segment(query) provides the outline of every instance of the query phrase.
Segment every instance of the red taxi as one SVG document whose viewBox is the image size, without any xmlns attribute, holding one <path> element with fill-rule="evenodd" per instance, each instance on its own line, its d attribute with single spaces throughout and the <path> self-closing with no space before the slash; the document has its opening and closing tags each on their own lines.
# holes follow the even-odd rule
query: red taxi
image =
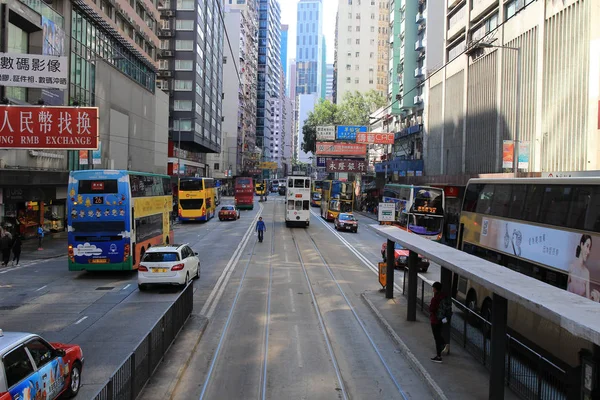
<svg viewBox="0 0 600 400">
<path fill-rule="evenodd" d="M 81 348 L 77 345 L 71 345 L 56 343 L 49 343 L 37 335 L 19 332 L 4 332 L 0 331 L 0 400 L 29 399 L 40 399 L 53 400 L 64 394 L 69 397 L 75 397 L 79 391 L 81 383 L 81 373 L 84 361 Z"/>
<path fill-rule="evenodd" d="M 402 269 L 408 266 L 409 250 L 402 247 L 399 243 L 395 243 L 395 264 L 396 268 Z M 430 264 L 429 260 L 419 255 L 418 267 L 420 272 L 427 272 Z M 384 262 L 386 261 L 387 245 L 387 241 L 382 244 L 381 250 L 381 254 Z"/>
<path fill-rule="evenodd" d="M 348 230 L 357 233 L 358 229 L 358 221 L 352 214 L 348 213 L 340 213 L 334 220 L 334 228 L 337 230 Z"/>
<path fill-rule="evenodd" d="M 225 205 L 220 208 L 218 215 L 220 221 L 227 220 L 235 220 L 240 218 L 240 214 L 239 210 L 237 210 L 235 206 L 229 205 Z"/>
</svg>

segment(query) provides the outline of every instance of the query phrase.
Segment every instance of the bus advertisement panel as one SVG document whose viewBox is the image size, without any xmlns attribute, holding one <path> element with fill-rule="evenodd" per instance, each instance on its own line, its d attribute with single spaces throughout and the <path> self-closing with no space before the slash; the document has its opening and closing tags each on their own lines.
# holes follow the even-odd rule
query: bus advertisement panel
<svg viewBox="0 0 600 400">
<path fill-rule="evenodd" d="M 311 206 L 316 207 L 320 207 L 321 204 L 322 192 L 323 181 L 319 180 L 316 180 L 312 182 L 311 194 L 311 198 L 310 202 Z"/>
<path fill-rule="evenodd" d="M 172 194 L 169 176 L 116 170 L 88 170 L 70 172 L 68 194 L 68 260 L 69 270 L 75 271 L 86 270 L 128 270 L 135 269 L 142 255 L 149 246 L 174 242 L 169 216 L 172 209 Z"/>
<path fill-rule="evenodd" d="M 212 178 L 192 177 L 187 178 L 180 178 L 179 181 L 178 199 L 179 203 L 179 219 L 182 221 L 207 221 L 214 217 L 216 213 L 216 198 L 214 181 Z"/>
<path fill-rule="evenodd" d="M 249 177 L 240 177 L 235 179 L 234 194 L 235 204 L 238 209 L 253 209 L 254 195 L 254 190 L 253 179 Z"/>
</svg>

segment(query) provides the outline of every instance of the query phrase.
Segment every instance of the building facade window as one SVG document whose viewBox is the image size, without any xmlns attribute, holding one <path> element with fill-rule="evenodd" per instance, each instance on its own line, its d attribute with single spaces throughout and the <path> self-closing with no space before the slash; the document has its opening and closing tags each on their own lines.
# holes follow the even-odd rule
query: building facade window
<svg viewBox="0 0 600 400">
<path fill-rule="evenodd" d="M 194 44 L 193 40 L 176 40 L 176 45 L 175 49 L 179 51 L 192 51 L 194 47 Z"/>
<path fill-rule="evenodd" d="M 193 108 L 192 101 L 190 100 L 175 100 L 174 103 L 174 110 L 177 111 L 192 111 L 192 106 Z"/>
<path fill-rule="evenodd" d="M 178 19 L 176 22 L 176 28 L 177 30 L 186 31 L 193 31 L 194 29 L 194 20 L 188 20 Z"/>
<path fill-rule="evenodd" d="M 191 60 L 175 60 L 175 70 L 182 71 L 193 71 L 193 61 Z"/>
<path fill-rule="evenodd" d="M 173 120 L 173 129 L 176 131 L 191 131 L 192 129 L 192 120 L 188 119 L 177 119 Z"/>
<path fill-rule="evenodd" d="M 177 0 L 177 10 L 189 10 L 193 11 L 194 9 L 194 0 Z"/>
<path fill-rule="evenodd" d="M 174 90 L 179 91 L 192 91 L 193 85 L 193 81 L 189 80 L 175 80 L 174 83 Z"/>
</svg>

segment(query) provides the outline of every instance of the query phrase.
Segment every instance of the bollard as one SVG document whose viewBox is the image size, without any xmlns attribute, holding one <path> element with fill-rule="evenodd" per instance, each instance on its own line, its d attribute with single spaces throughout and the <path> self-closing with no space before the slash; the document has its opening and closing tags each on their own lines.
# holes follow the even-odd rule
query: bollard
<svg viewBox="0 0 600 400">
<path fill-rule="evenodd" d="M 410 251 L 408 261 L 408 298 L 407 317 L 407 321 L 416 321 L 417 296 L 418 262 L 418 255 L 415 251 Z"/>
<path fill-rule="evenodd" d="M 507 322 L 507 299 L 494 293 L 492 305 L 492 324 L 491 347 L 491 362 L 489 388 L 489 399 L 494 400 L 499 400 L 504 399 L 505 379 L 506 368 L 505 367 Z"/>
<path fill-rule="evenodd" d="M 395 258 L 395 242 L 388 239 L 387 241 L 386 256 L 387 265 L 386 278 L 386 298 L 391 299 L 394 297 L 393 292 L 394 280 Z"/>
</svg>

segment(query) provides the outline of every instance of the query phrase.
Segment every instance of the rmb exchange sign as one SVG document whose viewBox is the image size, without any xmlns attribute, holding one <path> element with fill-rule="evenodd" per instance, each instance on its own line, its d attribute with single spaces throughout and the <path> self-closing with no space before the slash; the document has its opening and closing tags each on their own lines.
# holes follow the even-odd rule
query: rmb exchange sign
<svg viewBox="0 0 600 400">
<path fill-rule="evenodd" d="M 366 172 L 367 168 L 367 164 L 364 159 L 328 159 L 326 162 L 326 172 L 342 172 L 361 173 Z"/>
<path fill-rule="evenodd" d="M 32 106 L 0 106 L 0 149 L 61 149 L 94 150 L 98 148 L 98 108 L 92 107 L 54 107 Z"/>
<path fill-rule="evenodd" d="M 60 89 L 64 90 L 68 88 L 68 57 L 31 54 L 7 53 L 0 53 L 0 85 L 7 86 Z"/>
<path fill-rule="evenodd" d="M 346 143 L 316 142 L 316 155 L 323 155 L 346 156 L 366 156 L 366 144 Z"/>
<path fill-rule="evenodd" d="M 360 132 L 356 134 L 356 143 L 373 144 L 394 144 L 394 133 L 378 133 L 364 132 Z"/>
</svg>

